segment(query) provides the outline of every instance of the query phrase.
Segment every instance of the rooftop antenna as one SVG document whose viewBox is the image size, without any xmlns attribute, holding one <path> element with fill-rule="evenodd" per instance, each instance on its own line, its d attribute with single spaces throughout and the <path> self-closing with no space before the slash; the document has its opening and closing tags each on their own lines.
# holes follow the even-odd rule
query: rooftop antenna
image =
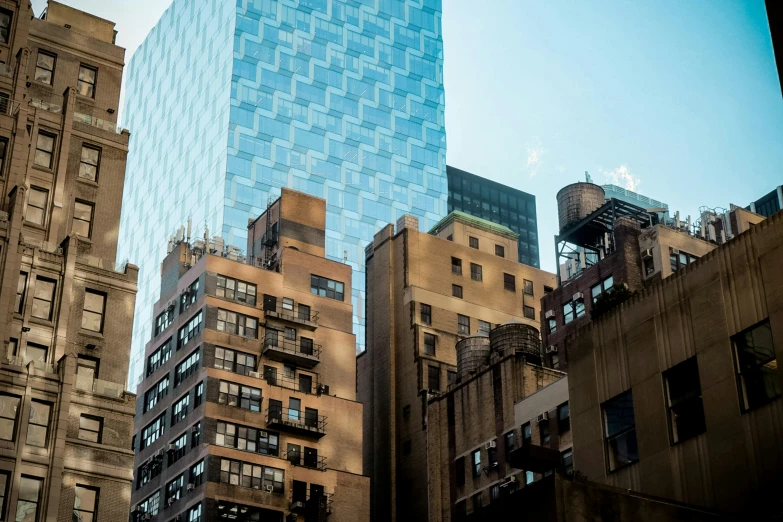
<svg viewBox="0 0 783 522">
<path fill-rule="evenodd" d="M 187 222 L 187 233 L 186 240 L 189 244 L 191 236 L 192 220 L 189 218 Z"/>
</svg>

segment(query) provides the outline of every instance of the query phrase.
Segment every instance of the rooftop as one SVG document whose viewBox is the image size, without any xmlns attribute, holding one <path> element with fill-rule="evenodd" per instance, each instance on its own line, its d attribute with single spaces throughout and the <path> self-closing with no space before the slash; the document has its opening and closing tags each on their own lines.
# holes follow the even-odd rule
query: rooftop
<svg viewBox="0 0 783 522">
<path fill-rule="evenodd" d="M 507 227 L 466 213 L 461 211 L 453 211 L 437 223 L 428 233 L 432 235 L 436 235 L 443 228 L 455 220 L 495 234 L 512 238 L 517 241 L 519 235 Z"/>
</svg>

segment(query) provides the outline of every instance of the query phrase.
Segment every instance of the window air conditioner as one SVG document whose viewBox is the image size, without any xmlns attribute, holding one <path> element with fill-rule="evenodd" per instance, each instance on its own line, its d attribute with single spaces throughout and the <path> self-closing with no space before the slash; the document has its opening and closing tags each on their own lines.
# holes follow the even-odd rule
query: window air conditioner
<svg viewBox="0 0 783 522">
<path fill-rule="evenodd" d="M 547 310 L 545 313 L 545 318 L 547 318 L 547 319 L 555 317 L 555 313 L 554 310 Z"/>
<path fill-rule="evenodd" d="M 251 371 L 247 374 L 251 377 L 260 379 L 261 378 L 261 374 L 259 372 Z"/>
<path fill-rule="evenodd" d="M 167 506 L 169 507 L 173 505 L 176 501 L 177 500 L 173 497 L 169 497 L 167 500 Z"/>
<path fill-rule="evenodd" d="M 672 248 L 671 250 L 672 254 L 678 254 L 680 253 L 679 249 L 675 248 Z"/>
<path fill-rule="evenodd" d="M 577 292 L 572 296 L 573 301 L 584 300 L 584 294 L 581 292 Z"/>
<path fill-rule="evenodd" d="M 543 412 L 542 414 L 538 415 L 538 417 L 537 419 L 539 423 L 545 421 L 546 421 L 549 419 L 548 414 L 548 412 Z"/>
<path fill-rule="evenodd" d="M 546 354 L 558 353 L 558 349 L 557 346 L 550 346 L 546 348 Z"/>
<path fill-rule="evenodd" d="M 496 441 L 493 440 L 488 442 L 485 445 L 485 449 L 489 449 L 497 447 L 496 446 Z"/>
<path fill-rule="evenodd" d="M 653 253 L 652 249 L 651 248 L 649 249 L 645 249 L 642 253 L 642 258 L 646 259 L 652 257 Z"/>
<path fill-rule="evenodd" d="M 178 448 L 177 448 L 176 444 L 172 443 L 169 443 L 167 449 L 169 450 L 167 451 L 173 452 L 177 451 Z"/>
<path fill-rule="evenodd" d="M 189 492 L 191 492 L 195 490 L 195 485 L 192 483 L 188 483 L 186 487 L 186 490 Z"/>
</svg>

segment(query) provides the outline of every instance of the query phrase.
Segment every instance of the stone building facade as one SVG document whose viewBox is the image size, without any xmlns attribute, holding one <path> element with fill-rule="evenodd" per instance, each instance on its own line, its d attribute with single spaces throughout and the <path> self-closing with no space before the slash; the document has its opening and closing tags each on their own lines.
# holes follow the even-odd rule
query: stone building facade
<svg viewBox="0 0 783 522">
<path fill-rule="evenodd" d="M 144 378 L 140 384 L 135 436 L 136 468 L 132 514 L 136 520 L 185 521 L 249 520 L 288 521 L 369 521 L 369 480 L 362 475 L 362 405 L 356 401 L 355 339 L 352 332 L 351 267 L 325 258 L 325 200 L 283 188 L 281 197 L 249 226 L 247 256 L 215 239 L 184 241 L 174 238 L 161 269 L 161 300 L 154 306 L 153 339 L 146 345 Z"/>
<path fill-rule="evenodd" d="M 115 45 L 114 24 L 50 0 L 43 18 L 34 18 L 30 2 L 2 0 L 0 4 L 0 186 L 0 311 L 3 348 L 0 359 L 0 520 L 69 521 L 77 519 L 110 522 L 127 519 L 133 475 L 132 429 L 137 397 L 126 392 L 132 320 L 137 289 L 138 267 L 116 263 L 117 239 L 129 134 L 115 126 L 125 50 Z"/>
<path fill-rule="evenodd" d="M 779 430 L 783 423 L 783 376 L 776 362 L 783 356 L 783 271 L 783 215 L 779 212 L 666 278 L 656 282 L 598 320 L 578 330 L 565 341 L 569 359 L 569 390 L 574 437 L 574 457 L 577 469 L 590 481 L 735 515 L 747 520 L 778 519 L 783 512 L 780 496 L 783 465 L 783 445 Z"/>
<path fill-rule="evenodd" d="M 497 325 L 515 321 L 537 327 L 541 295 L 555 287 L 555 275 L 517 262 L 517 236 L 508 228 L 455 211 L 436 225 L 430 233 L 419 232 L 416 217 L 405 216 L 398 221 L 396 233 L 390 224 L 376 234 L 373 243 L 366 248 L 368 350 L 357 358 L 358 396 L 365 408 L 364 431 L 364 471 L 372 480 L 372 512 L 374 521 L 403 520 L 427 520 L 429 510 L 427 436 L 427 402 L 458 382 L 456 343 L 465 337 L 488 332 Z"/>
</svg>

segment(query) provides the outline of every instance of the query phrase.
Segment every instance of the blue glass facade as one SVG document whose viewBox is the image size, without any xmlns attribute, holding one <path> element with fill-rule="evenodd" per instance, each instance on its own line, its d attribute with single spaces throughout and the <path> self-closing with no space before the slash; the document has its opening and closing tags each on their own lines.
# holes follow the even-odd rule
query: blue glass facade
<svg viewBox="0 0 783 522">
<path fill-rule="evenodd" d="M 159 268 L 169 236 L 191 217 L 195 236 L 203 235 L 204 228 L 245 249 L 248 219 L 258 216 L 283 185 L 327 199 L 327 257 L 348 262 L 354 268 L 353 287 L 354 324 L 360 351 L 364 342 L 364 247 L 377 229 L 408 212 L 419 217 L 422 229 L 428 229 L 447 213 L 447 201 L 441 23 L 441 0 L 176 0 L 134 55 L 128 69 L 125 123 L 132 133 L 121 228 L 121 253 L 141 266 L 131 369 L 132 384 L 141 373 L 143 345 L 151 336 L 151 305 L 159 296 Z"/>
</svg>

